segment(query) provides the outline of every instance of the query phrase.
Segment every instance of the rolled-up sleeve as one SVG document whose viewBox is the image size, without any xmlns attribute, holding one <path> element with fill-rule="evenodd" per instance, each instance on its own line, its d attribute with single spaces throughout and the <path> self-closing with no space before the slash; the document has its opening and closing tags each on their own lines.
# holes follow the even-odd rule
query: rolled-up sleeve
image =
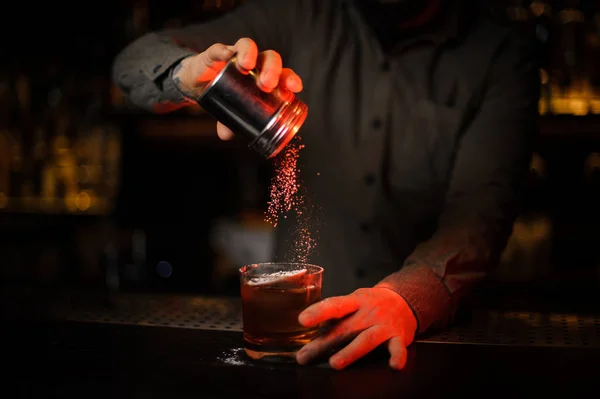
<svg viewBox="0 0 600 399">
<path fill-rule="evenodd" d="M 234 44 L 238 39 L 246 37 L 253 39 L 261 49 L 273 49 L 283 54 L 291 50 L 294 35 L 298 30 L 293 27 L 302 22 L 299 17 L 306 15 L 306 10 L 299 11 L 302 1 L 255 0 L 239 7 L 221 17 L 205 23 L 188 26 L 180 29 L 168 30 L 146 34 L 133 42 L 121 51 L 116 58 L 113 67 L 113 80 L 134 105 L 152 111 L 166 108 L 161 104 L 180 104 L 186 101 L 170 78 L 170 74 L 174 66 L 184 58 L 202 52 L 215 43 Z"/>
<path fill-rule="evenodd" d="M 497 262 L 510 234 L 518 209 L 519 195 L 530 160 L 537 131 L 537 109 L 539 93 L 539 72 L 530 43 L 519 38 L 511 37 L 506 39 L 504 49 L 494 61 L 483 100 L 474 118 L 459 142 L 445 203 L 436 232 L 431 239 L 419 245 L 407 259 L 400 271 L 389 276 L 380 283 L 389 286 L 401 295 L 412 308 L 418 320 L 418 331 L 423 332 L 432 325 L 443 325 L 451 320 L 459 300 L 473 285 L 484 277 L 490 266 Z"/>
</svg>

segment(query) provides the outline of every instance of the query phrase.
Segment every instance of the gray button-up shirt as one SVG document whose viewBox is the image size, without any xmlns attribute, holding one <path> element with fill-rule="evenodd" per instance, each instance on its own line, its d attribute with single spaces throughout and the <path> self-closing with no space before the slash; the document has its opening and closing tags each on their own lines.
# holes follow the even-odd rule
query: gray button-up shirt
<svg viewBox="0 0 600 399">
<path fill-rule="evenodd" d="M 161 104 L 184 102 L 171 77 L 172 68 L 184 57 L 203 51 L 216 42 L 232 44 L 244 36 L 254 39 L 261 50 L 274 49 L 281 54 L 285 65 L 295 70 L 305 83 L 300 97 L 309 107 L 309 115 L 300 133 L 306 146 L 301 155 L 302 178 L 316 207 L 313 229 L 318 230 L 318 247 L 309 261 L 325 267 L 324 295 L 340 295 L 384 280 L 405 298 L 417 316 L 420 333 L 432 325 L 450 321 L 458 299 L 495 263 L 509 235 L 516 212 L 519 187 L 528 166 L 536 130 L 538 75 L 531 44 L 481 14 L 464 21 L 460 12 L 437 22 L 433 30 L 399 40 L 396 46 L 384 47 L 357 4 L 350 0 L 255 0 L 212 22 L 145 35 L 123 50 L 115 62 L 114 78 L 134 103 L 149 110 L 160 110 Z M 284 221 L 278 228 L 278 254 L 284 258 L 294 240 L 289 240 L 290 225 Z"/>
</svg>

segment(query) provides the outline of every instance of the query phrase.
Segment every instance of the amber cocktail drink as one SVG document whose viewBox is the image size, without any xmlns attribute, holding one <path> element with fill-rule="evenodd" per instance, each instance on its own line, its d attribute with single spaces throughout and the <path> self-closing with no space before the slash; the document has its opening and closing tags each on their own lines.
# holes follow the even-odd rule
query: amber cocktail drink
<svg viewBox="0 0 600 399">
<path fill-rule="evenodd" d="M 240 269 L 244 348 L 247 354 L 253 359 L 293 361 L 296 351 L 316 337 L 319 328 L 303 328 L 298 321 L 298 315 L 310 305 L 321 300 L 322 273 L 323 269 L 318 266 L 294 263 L 265 263 L 246 266 Z"/>
</svg>

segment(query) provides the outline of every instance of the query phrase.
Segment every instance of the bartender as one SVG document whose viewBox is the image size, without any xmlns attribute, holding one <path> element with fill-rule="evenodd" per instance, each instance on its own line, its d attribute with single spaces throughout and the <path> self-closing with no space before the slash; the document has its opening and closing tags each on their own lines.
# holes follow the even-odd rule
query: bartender
<svg viewBox="0 0 600 399">
<path fill-rule="evenodd" d="M 418 333 L 450 323 L 461 298 L 491 270 L 506 243 L 517 211 L 519 192 L 527 170 L 535 137 L 539 81 L 532 43 L 492 20 L 478 0 L 254 0 L 215 20 L 178 29 L 149 33 L 133 42 L 118 55 L 114 67 L 114 79 L 134 104 L 160 114 L 193 104 L 207 83 L 236 52 L 242 68 L 260 68 L 259 86 L 267 92 L 279 85 L 296 93 L 309 106 L 309 115 L 300 133 L 305 146 L 300 158 L 303 183 L 320 209 L 319 246 L 309 261 L 326 267 L 323 292 L 327 298 L 303 311 L 298 321 L 306 327 L 333 320 L 333 328 L 298 351 L 297 361 L 303 365 L 334 349 L 328 363 L 335 369 L 342 369 L 382 344 L 390 351 L 389 366 L 399 370 L 406 364 L 407 348 Z M 285 254 L 294 242 L 286 236 L 292 229 L 284 223 L 277 230 L 277 255 Z M 229 139 L 232 133 L 217 123 L 219 137 Z"/>
</svg>

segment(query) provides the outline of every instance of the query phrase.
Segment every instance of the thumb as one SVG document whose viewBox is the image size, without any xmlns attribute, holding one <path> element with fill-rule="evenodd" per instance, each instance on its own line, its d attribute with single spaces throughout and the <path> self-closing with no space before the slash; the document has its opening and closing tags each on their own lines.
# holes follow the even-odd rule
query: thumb
<svg viewBox="0 0 600 399">
<path fill-rule="evenodd" d="M 388 349 L 390 353 L 390 359 L 389 363 L 390 367 L 396 370 L 400 370 L 404 368 L 406 364 L 407 360 L 407 351 L 402 338 L 397 336 L 391 338 L 388 342 Z"/>
<path fill-rule="evenodd" d="M 234 138 L 234 134 L 231 130 L 221 123 L 217 121 L 217 133 L 220 139 L 224 141 L 228 141 L 233 139 Z"/>
<path fill-rule="evenodd" d="M 232 48 L 221 43 L 217 43 L 208 48 L 208 49 L 200 54 L 200 58 L 205 66 L 211 68 L 216 64 L 221 64 L 226 61 L 227 61 L 233 56 L 234 52 Z"/>
</svg>

